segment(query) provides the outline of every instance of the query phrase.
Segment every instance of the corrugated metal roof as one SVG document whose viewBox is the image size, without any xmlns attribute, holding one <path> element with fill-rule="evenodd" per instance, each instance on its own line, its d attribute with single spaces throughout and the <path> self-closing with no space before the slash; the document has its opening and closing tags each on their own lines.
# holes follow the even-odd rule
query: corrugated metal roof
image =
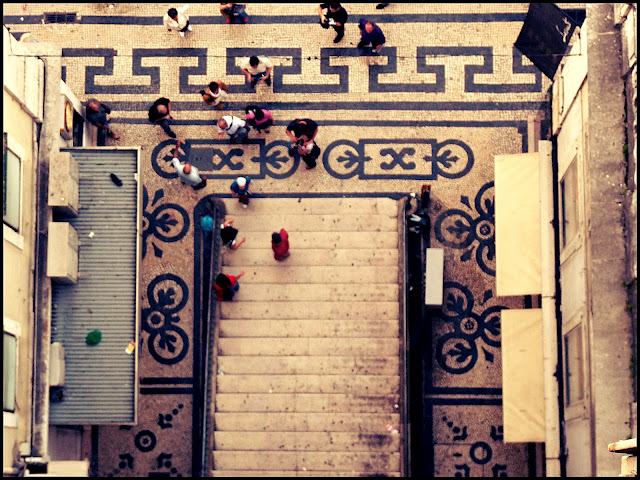
<svg viewBox="0 0 640 480">
<path fill-rule="evenodd" d="M 138 342 L 138 316 L 137 291 L 140 189 L 135 176 L 138 172 L 139 154 L 138 150 L 64 149 L 71 152 L 79 167 L 79 194 L 80 210 L 78 216 L 61 219 L 70 223 L 79 233 L 79 279 L 76 285 L 52 284 L 52 341 L 61 342 L 65 350 L 66 376 L 62 401 L 50 404 L 50 424 L 124 424 L 137 422 L 137 351 L 131 356 L 124 351 L 131 340 Z M 87 334 L 95 329 L 102 331 L 102 339 L 98 345 L 88 346 L 85 341 Z M 118 187 L 111 181 L 110 172 L 122 179 L 123 185 Z"/>
</svg>

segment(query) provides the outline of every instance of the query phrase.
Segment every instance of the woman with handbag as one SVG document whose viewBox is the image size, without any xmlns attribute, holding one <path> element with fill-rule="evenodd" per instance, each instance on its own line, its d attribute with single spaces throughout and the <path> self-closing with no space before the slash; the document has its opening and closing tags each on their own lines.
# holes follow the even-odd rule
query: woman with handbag
<svg viewBox="0 0 640 480">
<path fill-rule="evenodd" d="M 246 12 L 246 5 L 242 4 L 228 3 L 221 3 L 220 8 L 221 14 L 225 17 L 227 24 L 235 23 L 236 18 L 239 19 L 239 23 L 248 23 L 248 15 Z"/>
</svg>

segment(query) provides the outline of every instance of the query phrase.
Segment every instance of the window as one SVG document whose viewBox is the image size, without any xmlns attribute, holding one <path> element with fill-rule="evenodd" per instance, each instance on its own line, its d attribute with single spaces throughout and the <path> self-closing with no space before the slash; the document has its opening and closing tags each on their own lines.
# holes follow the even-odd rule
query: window
<svg viewBox="0 0 640 480">
<path fill-rule="evenodd" d="M 566 404 L 570 405 L 583 399 L 584 395 L 583 355 L 582 328 L 580 324 L 565 335 L 564 339 L 565 361 L 565 384 L 566 388 L 565 397 Z"/>
<path fill-rule="evenodd" d="M 3 411 L 14 413 L 15 411 L 16 384 L 17 350 L 17 337 L 7 332 L 3 332 Z"/>
<path fill-rule="evenodd" d="M 576 156 L 560 181 L 560 192 L 562 223 L 561 229 L 562 235 L 562 246 L 566 247 L 578 231 L 578 199 L 577 166 L 577 158 Z"/>
<path fill-rule="evenodd" d="M 16 232 L 20 232 L 21 185 L 21 159 L 14 149 L 10 149 L 10 142 L 5 131 L 4 135 L 3 156 L 3 222 Z"/>
</svg>

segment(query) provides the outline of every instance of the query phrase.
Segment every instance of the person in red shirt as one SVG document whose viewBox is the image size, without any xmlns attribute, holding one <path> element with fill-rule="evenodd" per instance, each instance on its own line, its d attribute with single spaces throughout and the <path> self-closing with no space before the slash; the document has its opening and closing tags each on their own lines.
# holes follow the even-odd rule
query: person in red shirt
<svg viewBox="0 0 640 480">
<path fill-rule="evenodd" d="M 279 233 L 272 233 L 272 248 L 274 252 L 274 258 L 279 261 L 286 259 L 290 255 L 289 251 L 289 247 L 288 234 L 283 227 Z"/>
<path fill-rule="evenodd" d="M 237 276 L 228 275 L 220 273 L 216 278 L 216 281 L 213 288 L 216 292 L 217 296 L 217 301 L 232 300 L 234 295 L 238 291 L 239 287 L 238 279 L 243 276 L 245 272 L 241 271 Z"/>
</svg>

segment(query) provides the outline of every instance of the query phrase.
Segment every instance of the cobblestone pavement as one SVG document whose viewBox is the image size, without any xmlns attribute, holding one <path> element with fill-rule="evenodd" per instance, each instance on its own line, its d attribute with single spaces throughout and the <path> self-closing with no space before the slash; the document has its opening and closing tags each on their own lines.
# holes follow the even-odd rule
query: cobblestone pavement
<svg viewBox="0 0 640 480">
<path fill-rule="evenodd" d="M 40 42 L 54 42 L 63 46 L 63 75 L 69 87 L 82 101 L 94 96 L 112 107 L 118 142 L 108 139 L 108 145 L 141 146 L 145 209 L 150 214 L 164 204 L 177 221 L 161 236 L 146 232 L 141 284 L 143 309 L 148 307 L 147 286 L 172 281 L 188 299 L 175 326 L 189 339 L 174 352 L 148 349 L 148 331 L 142 331 L 139 376 L 149 385 L 157 378 L 176 383 L 140 391 L 140 424 L 132 429 L 114 426 L 99 427 L 99 472 L 101 476 L 160 475 L 187 476 L 191 475 L 191 443 L 193 360 L 200 352 L 193 338 L 195 302 L 194 241 L 196 204 L 211 194 L 228 198 L 230 180 L 241 174 L 253 177 L 256 196 L 398 196 L 432 185 L 432 247 L 445 247 L 445 297 L 453 300 L 433 323 L 433 371 L 428 388 L 434 447 L 434 473 L 439 476 L 527 475 L 527 446 L 502 443 L 500 327 L 500 308 L 522 308 L 524 298 L 495 298 L 495 256 L 493 230 L 493 155 L 527 151 L 527 117 L 542 108 L 550 82 L 513 47 L 526 14 L 528 4 L 393 4 L 380 11 L 372 4 L 344 4 L 350 15 L 343 41 L 333 44 L 334 32 L 320 28 L 315 4 L 248 4 L 249 24 L 227 25 L 214 4 L 191 4 L 188 11 L 193 29 L 183 38 L 163 27 L 160 19 L 171 5 L 163 4 L 41 4 L 4 4 L 5 23 L 15 32 L 31 32 Z M 206 188 L 197 192 L 180 183 L 167 159 L 176 143 L 146 118 L 149 105 L 161 95 L 174 101 L 174 131 L 187 142 L 185 154 L 209 180 Z M 244 105 L 256 103 L 272 111 L 277 123 L 268 134 L 251 133 L 249 144 L 240 146 L 217 140 L 216 120 L 224 113 L 244 117 Z M 307 117 L 319 122 L 318 144 L 323 150 L 316 169 L 309 171 L 286 155 L 285 129 L 290 120 Z M 252 54 L 269 56 L 274 62 L 273 86 L 259 85 L 255 93 L 248 90 L 237 61 Z M 356 22 L 363 16 L 380 24 L 388 41 L 378 56 L 360 56 L 356 47 L 360 37 Z M 224 111 L 203 105 L 198 91 L 213 80 L 221 80 L 231 87 Z M 43 12 L 78 12 L 81 20 L 72 24 L 42 24 Z"/>
</svg>

